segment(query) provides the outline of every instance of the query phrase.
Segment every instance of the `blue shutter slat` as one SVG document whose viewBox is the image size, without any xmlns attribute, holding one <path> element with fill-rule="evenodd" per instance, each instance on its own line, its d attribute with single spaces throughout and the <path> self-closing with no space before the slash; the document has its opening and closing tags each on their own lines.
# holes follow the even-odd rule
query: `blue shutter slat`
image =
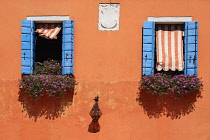
<svg viewBox="0 0 210 140">
<path fill-rule="evenodd" d="M 154 38 L 153 40 L 153 36 L 143 36 L 143 40 L 144 44 L 153 44 Z"/>
<path fill-rule="evenodd" d="M 195 68 L 191 69 L 189 67 L 186 71 L 187 74 L 190 75 L 197 75 L 194 73 L 197 73 L 197 69 L 193 69 Z"/>
<path fill-rule="evenodd" d="M 21 57 L 22 65 L 21 63 L 22 67 L 22 74 L 32 74 L 33 72 L 34 62 L 35 40 L 35 34 L 34 29 L 35 31 L 35 25 L 33 21 L 27 20 L 22 20 L 22 53 Z"/>
<path fill-rule="evenodd" d="M 189 36 L 187 37 L 188 41 L 188 44 L 197 44 L 197 37 L 195 36 Z"/>
<path fill-rule="evenodd" d="M 143 67 L 146 68 L 148 67 L 152 67 L 153 62 L 152 61 L 154 60 L 147 60 L 147 63 L 143 63 Z"/>
<path fill-rule="evenodd" d="M 23 67 L 22 65 L 22 74 L 27 74 L 31 72 L 31 67 L 29 66 L 25 66 Z"/>
<path fill-rule="evenodd" d="M 27 20 L 22 20 L 22 27 L 31 27 L 31 22 L 33 21 Z"/>
<path fill-rule="evenodd" d="M 147 67 L 144 68 L 144 75 L 152 75 L 151 72 L 151 68 L 148 68 L 148 64 Z M 153 72 L 153 74 L 154 74 L 154 73 Z"/>
<path fill-rule="evenodd" d="M 144 22 L 143 31 L 143 45 L 142 52 L 143 50 L 142 57 L 142 75 L 150 75 L 154 74 L 154 56 L 155 40 L 155 24 L 154 22 L 146 21 Z"/>
<path fill-rule="evenodd" d="M 29 42 L 22 42 L 22 49 L 31 49 L 31 43 Z"/>
<path fill-rule="evenodd" d="M 194 29 L 192 30 L 197 29 L 197 24 L 196 26 L 197 22 L 198 21 L 189 21 L 191 22 L 186 22 L 187 24 L 186 23 L 188 30 L 192 29 Z"/>
<path fill-rule="evenodd" d="M 72 59 L 73 57 L 73 51 L 69 50 L 65 50 L 64 52 L 65 54 L 65 58 L 67 62 L 68 59 Z"/>
<path fill-rule="evenodd" d="M 22 66 L 26 67 L 24 66 L 29 67 L 30 67 L 31 59 L 32 58 L 21 58 L 22 62 Z"/>
<path fill-rule="evenodd" d="M 146 29 L 150 29 L 154 27 L 155 23 L 150 21 L 144 21 L 144 27 L 142 28 Z"/>
<path fill-rule="evenodd" d="M 190 59 L 192 60 L 187 61 L 188 69 L 194 69 L 195 66 L 194 66 L 197 62 L 197 60 Z"/>
<path fill-rule="evenodd" d="M 28 34 L 32 32 L 32 28 L 29 27 L 31 26 L 27 27 L 22 27 L 22 33 L 28 33 Z"/>
<path fill-rule="evenodd" d="M 187 52 L 192 52 L 196 51 L 197 53 L 198 49 L 196 44 L 188 44 Z"/>
<path fill-rule="evenodd" d="M 68 42 L 73 42 L 72 34 L 67 34 L 67 32 L 63 38 L 63 42 L 67 43 Z"/>
<path fill-rule="evenodd" d="M 188 60 L 194 59 L 195 61 L 197 58 L 197 52 L 196 51 L 190 52 L 189 51 L 185 54 L 187 55 L 186 58 Z"/>
<path fill-rule="evenodd" d="M 196 21 L 192 21 L 190 22 L 186 22 L 185 25 L 185 37 L 184 41 L 185 57 L 185 65 L 184 74 L 194 75 L 198 75 L 198 43 L 198 22 Z"/>
<path fill-rule="evenodd" d="M 72 67 L 73 63 L 73 59 L 69 59 L 69 60 L 64 62 L 66 68 L 67 67 Z"/>
<path fill-rule="evenodd" d="M 70 43 L 65 43 L 63 47 L 64 50 L 72 50 L 73 52 L 73 46 L 72 42 L 68 42 Z"/>
<path fill-rule="evenodd" d="M 74 28 L 74 20 L 66 20 L 64 24 L 63 23 L 63 28 Z"/>
<path fill-rule="evenodd" d="M 30 58 L 31 56 L 31 50 L 24 50 L 23 48 L 22 53 L 22 58 Z"/>
<path fill-rule="evenodd" d="M 154 57 L 152 53 L 150 52 L 152 51 L 147 52 L 145 51 L 144 50 L 143 55 L 145 58 L 145 59 L 150 60 L 154 60 Z"/>
<path fill-rule="evenodd" d="M 199 31 L 196 29 L 188 29 L 188 35 L 191 35 L 195 36 L 193 35 L 198 34 L 197 32 Z"/>
<path fill-rule="evenodd" d="M 144 28 L 143 33 L 145 35 L 151 35 L 153 32 L 153 30 L 152 30 L 149 28 L 150 29 Z"/>
<path fill-rule="evenodd" d="M 153 44 L 144 44 L 143 51 L 144 52 L 149 52 L 153 51 Z"/>
<path fill-rule="evenodd" d="M 66 72 L 66 74 L 70 73 L 71 74 L 73 70 L 73 67 L 63 67 L 62 70 L 62 72 L 65 71 L 64 75 Z"/>
<path fill-rule="evenodd" d="M 22 34 L 22 42 L 30 42 L 31 44 L 30 40 L 31 42 L 31 34 Z"/>
<path fill-rule="evenodd" d="M 63 33 L 62 40 L 62 74 L 74 74 L 73 68 L 74 64 L 73 61 L 74 63 L 74 21 L 72 20 L 68 20 L 64 22 L 63 23 L 63 28 L 62 35 Z"/>
<path fill-rule="evenodd" d="M 66 28 L 65 32 L 64 30 L 65 34 L 73 34 L 74 33 L 74 29 L 70 27 L 68 28 Z"/>
</svg>

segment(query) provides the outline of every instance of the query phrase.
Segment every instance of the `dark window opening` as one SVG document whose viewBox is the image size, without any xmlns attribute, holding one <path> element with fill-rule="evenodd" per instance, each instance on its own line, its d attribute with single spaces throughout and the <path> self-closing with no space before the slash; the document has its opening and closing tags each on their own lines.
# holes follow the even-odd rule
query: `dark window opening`
<svg viewBox="0 0 210 140">
<path fill-rule="evenodd" d="M 40 37 L 38 33 L 36 33 L 36 38 L 35 55 L 35 60 L 36 64 L 38 62 L 42 63 L 47 60 L 56 60 L 60 62 L 62 61 L 62 29 L 61 29 L 57 36 L 57 39 L 47 39 Z"/>
</svg>

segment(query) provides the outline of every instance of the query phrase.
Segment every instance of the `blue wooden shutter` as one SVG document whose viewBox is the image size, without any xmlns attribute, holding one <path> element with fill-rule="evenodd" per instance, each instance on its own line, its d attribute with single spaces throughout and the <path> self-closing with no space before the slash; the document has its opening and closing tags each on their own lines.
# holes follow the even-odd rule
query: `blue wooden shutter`
<svg viewBox="0 0 210 140">
<path fill-rule="evenodd" d="M 196 21 L 192 21 L 190 22 L 186 22 L 185 25 L 185 34 L 184 45 L 185 55 L 184 53 L 185 63 L 184 74 L 195 75 L 197 76 L 198 72 L 198 40 L 198 22 Z"/>
<path fill-rule="evenodd" d="M 144 21 L 143 32 L 143 46 L 142 51 L 143 49 L 142 58 L 142 75 L 150 75 L 154 74 L 154 57 L 155 41 L 155 23 L 150 21 Z"/>
<path fill-rule="evenodd" d="M 34 67 L 35 51 L 35 25 L 33 21 L 27 20 L 22 20 L 22 57 L 21 55 L 22 63 L 22 74 L 32 74 L 33 72 Z"/>
<path fill-rule="evenodd" d="M 74 21 L 72 20 L 65 20 L 67 21 L 63 22 L 63 28 L 62 45 L 62 74 L 74 74 L 74 66 L 73 68 L 74 64 Z"/>
</svg>

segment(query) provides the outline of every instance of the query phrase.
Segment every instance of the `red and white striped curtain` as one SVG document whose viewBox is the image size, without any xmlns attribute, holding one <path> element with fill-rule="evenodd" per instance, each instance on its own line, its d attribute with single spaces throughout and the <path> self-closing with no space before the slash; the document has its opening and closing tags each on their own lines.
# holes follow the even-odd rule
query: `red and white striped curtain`
<svg viewBox="0 0 210 140">
<path fill-rule="evenodd" d="M 170 70 L 174 71 L 178 70 L 179 71 L 183 71 L 184 67 L 183 48 L 183 42 L 182 37 L 184 32 L 183 31 L 183 25 L 176 25 L 170 24 L 172 25 L 165 24 L 162 25 L 156 25 L 156 57 L 157 55 L 156 62 L 156 67 L 157 71 L 161 71 L 162 70 L 166 71 Z"/>
<path fill-rule="evenodd" d="M 60 32 L 61 28 L 61 24 L 53 24 L 46 23 L 44 24 L 37 24 L 37 28 L 35 32 L 39 33 L 39 37 L 40 36 L 47 39 L 57 39 L 57 34 Z"/>
</svg>

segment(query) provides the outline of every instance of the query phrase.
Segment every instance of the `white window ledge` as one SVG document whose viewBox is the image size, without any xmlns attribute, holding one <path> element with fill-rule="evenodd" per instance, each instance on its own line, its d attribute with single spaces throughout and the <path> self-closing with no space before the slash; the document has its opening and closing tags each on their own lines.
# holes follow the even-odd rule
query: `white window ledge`
<svg viewBox="0 0 210 140">
<path fill-rule="evenodd" d="M 27 20 L 31 20 L 36 22 L 39 23 L 48 23 L 46 22 L 55 23 L 60 23 L 66 20 L 69 20 L 71 18 L 68 16 L 27 16 Z"/>
<path fill-rule="evenodd" d="M 163 23 L 168 23 L 166 24 L 171 23 L 177 23 L 175 24 L 180 23 L 182 23 L 190 21 L 192 21 L 192 17 L 148 17 L 148 21 L 152 21 L 157 23 L 158 25 L 158 23 L 162 24 Z"/>
</svg>

